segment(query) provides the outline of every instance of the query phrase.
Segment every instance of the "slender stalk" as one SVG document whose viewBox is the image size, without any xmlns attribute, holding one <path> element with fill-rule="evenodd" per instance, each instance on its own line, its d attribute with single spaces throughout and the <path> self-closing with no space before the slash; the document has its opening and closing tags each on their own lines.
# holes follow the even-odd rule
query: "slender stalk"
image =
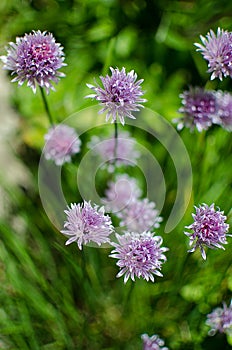
<svg viewBox="0 0 232 350">
<path fill-rule="evenodd" d="M 124 298 L 123 305 L 122 314 L 124 315 L 128 311 L 130 303 L 131 296 L 135 286 L 135 282 L 130 281 L 131 283 L 129 287 L 129 289 L 127 293 Z"/>
<path fill-rule="evenodd" d="M 115 166 L 116 164 L 117 158 L 117 154 L 118 138 L 118 126 L 116 120 L 114 123 L 114 138 L 115 142 L 114 147 L 114 159 L 113 161 Z"/>
<path fill-rule="evenodd" d="M 49 108 L 48 104 L 43 88 L 40 86 L 39 86 L 41 93 L 42 98 L 45 110 L 48 117 L 49 122 L 51 125 L 52 126 L 54 125 L 54 121 Z"/>
</svg>

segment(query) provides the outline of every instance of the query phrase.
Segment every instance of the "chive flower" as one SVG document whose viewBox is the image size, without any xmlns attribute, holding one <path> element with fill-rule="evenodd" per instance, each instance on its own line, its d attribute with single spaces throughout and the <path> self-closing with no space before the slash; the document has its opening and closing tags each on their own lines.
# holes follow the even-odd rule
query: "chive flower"
<svg viewBox="0 0 232 350">
<path fill-rule="evenodd" d="M 119 243 L 111 242 L 111 244 L 114 248 L 109 256 L 118 259 L 116 264 L 120 270 L 116 277 L 120 277 L 124 275 L 124 283 L 126 283 L 130 277 L 132 281 L 135 281 L 135 277 L 142 278 L 147 281 L 152 280 L 150 281 L 154 282 L 154 275 L 161 277 L 164 277 L 160 271 L 162 267 L 163 262 L 167 260 L 164 253 L 169 249 L 165 247 L 161 247 L 163 241 L 162 237 L 153 235 L 155 234 L 148 231 L 144 231 L 143 233 L 125 232 L 122 236 L 116 233 L 116 237 L 118 242 Z"/>
<path fill-rule="evenodd" d="M 70 238 L 66 241 L 66 245 L 76 242 L 80 250 L 82 249 L 82 245 L 85 245 L 89 243 L 94 243 L 100 246 L 104 243 L 110 243 L 109 237 L 113 230 L 111 219 L 108 215 L 105 215 L 105 211 L 104 206 L 100 207 L 95 204 L 92 206 L 90 202 L 84 201 L 81 205 L 79 202 L 78 204 L 74 203 L 70 205 L 67 210 L 64 211 L 66 215 L 66 220 L 64 223 L 64 229 L 60 232 Z"/>
<path fill-rule="evenodd" d="M 117 121 L 117 117 L 123 126 L 125 123 L 125 117 L 128 117 L 132 119 L 136 119 L 132 112 L 139 111 L 139 109 L 143 107 L 142 103 L 147 101 L 141 97 L 144 93 L 140 86 L 144 79 L 137 80 L 137 75 L 132 69 L 128 74 L 123 66 L 121 70 L 110 67 L 111 72 L 111 76 L 107 75 L 104 77 L 100 76 L 101 82 L 102 80 L 103 87 L 96 83 L 96 86 L 90 84 L 86 85 L 95 92 L 85 97 L 89 98 L 93 98 L 97 100 L 103 108 L 98 113 L 102 113 L 106 112 L 106 122 L 112 117 L 112 123 Z"/>
<path fill-rule="evenodd" d="M 231 236 L 227 234 L 229 227 L 229 225 L 224 221 L 228 218 L 224 215 L 224 211 L 220 211 L 220 208 L 215 209 L 214 203 L 209 206 L 207 204 L 203 204 L 198 207 L 195 207 L 196 210 L 196 214 L 192 214 L 194 221 L 191 225 L 185 227 L 192 232 L 183 232 L 188 236 L 190 240 L 190 246 L 192 247 L 188 252 L 193 252 L 199 247 L 201 252 L 202 258 L 206 261 L 206 255 L 204 247 L 207 247 L 213 249 L 218 248 L 225 249 L 223 245 L 228 243 L 226 240 L 226 236 Z"/>
<path fill-rule="evenodd" d="M 208 61 L 208 72 L 211 73 L 211 80 L 218 78 L 223 81 L 223 77 L 228 77 L 226 76 L 232 77 L 232 33 L 222 29 L 218 28 L 216 33 L 216 35 L 212 29 L 209 31 L 205 37 L 201 35 L 200 37 L 202 44 L 196 43 L 197 51 L 200 51 L 206 61 Z"/>
<path fill-rule="evenodd" d="M 15 43 L 10 42 L 8 47 L 6 56 L 1 56 L 4 66 L 3 68 L 11 71 L 11 75 L 14 76 L 12 82 L 17 82 L 21 86 L 25 81 L 35 94 L 37 85 L 45 89 L 48 95 L 50 89 L 54 90 L 53 83 L 58 83 L 60 77 L 66 76 L 58 70 L 63 66 L 65 66 L 63 48 L 58 42 L 57 44 L 52 34 L 38 30 L 25 35 L 22 37 L 17 37 Z"/>
<path fill-rule="evenodd" d="M 79 152 L 80 150 L 81 141 L 78 136 L 75 130 L 71 127 L 67 125 L 63 124 L 58 125 L 53 125 L 48 131 L 44 137 L 46 142 L 44 150 L 44 155 L 47 160 L 53 160 L 57 166 L 63 165 L 66 162 L 71 162 L 71 156 Z"/>
</svg>

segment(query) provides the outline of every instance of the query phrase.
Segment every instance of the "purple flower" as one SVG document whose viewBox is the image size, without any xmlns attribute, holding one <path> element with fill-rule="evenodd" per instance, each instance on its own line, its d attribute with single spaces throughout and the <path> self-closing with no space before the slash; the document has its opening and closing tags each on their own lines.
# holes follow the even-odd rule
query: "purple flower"
<svg viewBox="0 0 232 350">
<path fill-rule="evenodd" d="M 48 95 L 50 89 L 54 90 L 52 83 L 58 83 L 60 77 L 64 77 L 64 74 L 58 71 L 62 66 L 65 66 L 63 49 L 55 40 L 51 33 L 42 32 L 38 30 L 29 34 L 25 34 L 24 37 L 16 37 L 16 43 L 10 42 L 7 51 L 7 56 L 2 56 L 1 58 L 4 63 L 4 68 L 11 71 L 15 77 L 11 82 L 17 82 L 21 86 L 26 80 L 28 86 L 31 87 L 34 93 L 36 92 L 36 84 L 45 89 Z"/>
<path fill-rule="evenodd" d="M 118 259 L 117 266 L 119 266 L 120 270 L 116 277 L 120 277 L 124 275 L 124 283 L 126 283 L 130 277 L 134 282 L 136 277 L 141 278 L 141 277 L 147 281 L 152 280 L 150 281 L 154 282 L 154 274 L 161 277 L 163 276 L 160 271 L 162 266 L 162 263 L 166 261 L 166 257 L 163 253 L 169 249 L 161 246 L 163 241 L 161 236 L 154 236 L 154 233 L 149 232 L 137 233 L 131 232 L 127 232 L 121 236 L 116 233 L 116 237 L 119 243 L 112 242 L 111 245 L 116 248 L 111 252 L 110 257 Z"/>
<path fill-rule="evenodd" d="M 61 234 L 62 233 L 69 238 L 66 245 L 76 242 L 80 250 L 82 249 L 82 245 L 85 245 L 90 242 L 96 243 L 99 246 L 105 243 L 110 243 L 109 237 L 113 230 L 111 219 L 108 215 L 105 215 L 104 207 L 100 207 L 95 204 L 92 206 L 90 202 L 83 201 L 85 202 L 82 204 L 71 204 L 65 212 L 67 216 L 67 220 L 64 224 L 64 230 L 61 230 Z"/>
<path fill-rule="evenodd" d="M 211 327 L 211 328 L 208 334 L 214 336 L 217 331 L 221 333 L 225 333 L 229 335 L 232 335 L 232 305 L 230 304 L 229 308 L 224 302 L 223 304 L 223 308 L 219 308 L 219 307 L 215 309 L 209 314 L 207 316 L 206 324 Z"/>
<path fill-rule="evenodd" d="M 218 78 L 221 80 L 225 77 L 229 76 L 232 77 L 232 33 L 219 28 L 218 27 L 216 35 L 211 29 L 206 36 L 207 37 L 199 36 L 203 44 L 195 43 L 195 45 L 199 48 L 196 50 L 201 52 L 205 60 L 207 60 L 209 69 L 208 70 L 209 73 L 212 73 L 211 80 Z"/>
<path fill-rule="evenodd" d="M 142 337 L 143 343 L 143 350 L 168 350 L 168 348 L 164 346 L 164 341 L 157 335 L 153 335 L 150 337 L 146 334 L 142 334 L 141 339 Z"/>
<path fill-rule="evenodd" d="M 124 118 L 127 117 L 134 119 L 136 118 L 132 114 L 133 111 L 138 111 L 140 107 L 144 107 L 140 104 L 147 101 L 140 97 L 144 94 L 142 90 L 140 85 L 143 81 L 143 79 L 136 81 L 137 75 L 133 70 L 128 73 L 127 74 L 124 66 L 121 71 L 117 68 L 115 69 L 111 67 L 110 68 L 112 74 L 111 77 L 107 75 L 106 77 L 100 76 L 103 86 L 103 88 L 96 84 L 96 86 L 89 84 L 86 85 L 95 92 L 94 93 L 85 97 L 90 98 L 95 98 L 104 107 L 98 112 L 101 113 L 107 112 L 106 121 L 112 118 L 112 122 L 116 122 L 118 116 L 120 121 L 124 126 L 125 122 Z"/>
<path fill-rule="evenodd" d="M 95 153 L 100 156 L 100 157 L 105 163 L 103 167 L 107 167 L 110 172 L 113 172 L 115 165 L 118 166 L 124 165 L 131 166 L 135 166 L 139 157 L 140 157 L 140 153 L 135 149 L 136 142 L 134 138 L 132 138 L 128 132 L 120 132 L 117 139 L 116 156 L 116 162 L 115 159 L 115 141 L 114 134 L 107 139 L 103 139 L 99 137 L 95 136 L 92 137 L 88 145 L 89 148 L 93 148 Z"/>
<path fill-rule="evenodd" d="M 196 214 L 192 214 L 194 221 L 191 225 L 185 227 L 194 233 L 184 232 L 190 239 L 190 246 L 193 246 L 189 252 L 195 251 L 197 247 L 200 247 L 202 257 L 205 261 L 206 257 L 204 246 L 214 249 L 217 248 L 225 249 L 221 244 L 227 244 L 226 238 L 229 227 L 230 226 L 224 222 L 228 218 L 222 214 L 225 213 L 219 209 L 215 210 L 214 203 L 209 206 L 205 204 L 195 207 L 196 211 Z"/>
<path fill-rule="evenodd" d="M 155 208 L 156 206 L 154 202 L 150 201 L 147 198 L 139 200 L 135 199 L 131 201 L 124 209 L 116 215 L 121 219 L 120 226 L 125 226 L 127 231 L 131 231 L 138 232 L 147 231 L 153 228 L 158 228 L 162 219 L 159 215 L 159 211 Z"/>
<path fill-rule="evenodd" d="M 232 131 L 232 96 L 229 92 L 225 92 L 219 91 L 216 93 L 218 104 L 218 108 L 217 119 L 215 122 L 220 125 L 225 129 L 229 131 Z"/>
<path fill-rule="evenodd" d="M 50 159 L 54 161 L 56 165 L 62 165 L 66 162 L 70 162 L 72 155 L 78 153 L 80 150 L 81 141 L 73 128 L 63 124 L 51 127 L 45 137 L 46 145 L 45 143 L 44 154 L 46 159 Z"/>
<path fill-rule="evenodd" d="M 214 91 L 209 91 L 202 89 L 204 88 L 197 87 L 193 88 L 190 88 L 189 91 L 184 91 L 180 96 L 182 99 L 182 107 L 178 110 L 184 116 L 173 121 L 178 123 L 177 129 L 181 130 L 184 126 L 193 130 L 195 126 L 199 132 L 200 132 L 209 128 L 217 117 L 217 100 Z"/>
<path fill-rule="evenodd" d="M 116 180 L 108 183 L 108 189 L 104 192 L 106 193 L 106 197 L 102 199 L 102 201 L 108 211 L 117 212 L 121 210 L 131 203 L 130 202 L 137 199 L 141 196 L 142 192 L 138 186 L 137 181 L 133 178 L 132 178 L 125 174 L 120 174 L 116 176 Z"/>
</svg>

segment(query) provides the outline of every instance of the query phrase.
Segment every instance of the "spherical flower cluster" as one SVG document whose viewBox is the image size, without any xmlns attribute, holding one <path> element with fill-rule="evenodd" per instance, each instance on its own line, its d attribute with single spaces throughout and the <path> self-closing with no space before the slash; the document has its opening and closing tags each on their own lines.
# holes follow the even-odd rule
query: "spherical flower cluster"
<svg viewBox="0 0 232 350">
<path fill-rule="evenodd" d="M 81 142 L 76 132 L 73 128 L 63 124 L 61 124 L 56 126 L 55 125 L 51 127 L 45 137 L 46 145 L 45 143 L 44 154 L 45 158 L 49 160 L 50 159 L 54 161 L 56 165 L 62 165 L 66 162 L 71 162 L 71 156 L 79 152 L 80 148 Z"/>
<path fill-rule="evenodd" d="M 214 249 L 215 248 L 219 248 L 224 249 L 223 244 L 227 244 L 226 238 L 229 227 L 230 226 L 224 222 L 228 218 L 222 214 L 225 213 L 219 209 L 215 211 L 214 203 L 209 206 L 205 204 L 196 207 L 196 214 L 192 214 L 194 221 L 191 225 L 185 227 L 194 232 L 192 233 L 188 232 L 184 232 L 190 239 L 190 246 L 194 246 L 188 251 L 191 252 L 195 251 L 197 247 L 200 247 L 202 257 L 205 261 L 206 257 L 204 246 Z"/>
<path fill-rule="evenodd" d="M 139 200 L 135 199 L 130 202 L 125 208 L 125 209 L 117 213 L 117 217 L 121 219 L 120 226 L 124 226 L 126 230 L 131 231 L 137 232 L 146 231 L 150 230 L 154 228 L 158 228 L 162 219 L 159 215 L 159 211 L 155 208 L 156 206 L 154 202 L 150 201 L 146 198 Z"/>
<path fill-rule="evenodd" d="M 115 181 L 110 181 L 107 188 L 105 192 L 106 196 L 102 201 L 108 211 L 117 212 L 122 210 L 133 201 L 137 199 L 141 196 L 142 192 L 137 183 L 135 179 L 130 177 L 126 174 L 120 174 L 116 176 Z"/>
<path fill-rule="evenodd" d="M 15 77 L 11 82 L 17 82 L 21 86 L 26 80 L 28 86 L 32 88 L 33 92 L 35 93 L 37 84 L 41 87 L 46 89 L 47 95 L 51 89 L 54 90 L 52 83 L 58 83 L 60 77 L 64 77 L 64 74 L 58 71 L 62 66 L 65 66 L 63 49 L 55 40 L 51 33 L 42 32 L 38 30 L 29 34 L 25 34 L 24 37 L 20 37 L 16 38 L 16 43 L 11 42 L 7 51 L 7 56 L 2 56 L 1 58 L 4 63 L 4 68 L 11 71 Z"/>
<path fill-rule="evenodd" d="M 150 337 L 146 334 L 142 334 L 141 339 L 142 337 L 143 343 L 143 350 L 167 350 L 169 349 L 165 346 L 164 345 L 164 341 L 157 335 L 153 335 Z"/>
<path fill-rule="evenodd" d="M 228 131 L 232 131 L 232 95 L 228 92 L 217 91 L 216 93 L 216 97 L 218 102 L 218 107 L 217 118 L 216 122 Z"/>
<path fill-rule="evenodd" d="M 123 126 L 125 123 L 125 116 L 134 119 L 136 118 L 132 115 L 132 112 L 137 111 L 142 107 L 141 103 L 145 102 L 146 100 L 140 97 L 144 94 L 142 90 L 140 85 L 143 81 L 143 79 L 136 81 L 137 75 L 133 70 L 126 74 L 126 69 L 123 67 L 121 71 L 117 68 L 115 69 L 111 67 L 110 68 L 112 76 L 106 75 L 106 77 L 100 76 L 103 86 L 103 88 L 96 84 L 96 86 L 89 84 L 86 85 L 95 92 L 85 97 L 94 98 L 104 107 L 98 112 L 101 113 L 107 112 L 106 117 L 106 122 L 112 117 L 112 122 L 116 122 L 117 116 Z"/>
<path fill-rule="evenodd" d="M 120 270 L 116 277 L 124 276 L 124 283 L 126 283 L 130 277 L 134 282 L 136 277 L 141 278 L 141 277 L 147 281 L 152 280 L 150 281 L 154 282 L 154 274 L 161 277 L 163 276 L 160 271 L 162 266 L 162 263 L 166 261 L 166 257 L 163 253 L 169 249 L 165 247 L 161 247 L 163 242 L 162 237 L 158 236 L 154 236 L 154 233 L 149 232 L 137 233 L 131 232 L 127 232 L 121 236 L 116 233 L 116 237 L 119 243 L 112 242 L 111 245 L 115 247 L 113 251 L 111 252 L 110 257 L 118 259 L 117 266 L 119 266 Z"/>
<path fill-rule="evenodd" d="M 100 156 L 100 157 L 105 163 L 103 167 L 108 167 L 108 171 L 113 171 L 115 166 L 127 165 L 128 166 L 135 166 L 140 155 L 139 151 L 135 149 L 136 142 L 134 138 L 132 138 L 128 132 L 121 132 L 118 136 L 117 141 L 113 135 L 106 139 L 105 140 L 96 136 L 92 137 L 88 145 L 89 148 L 93 149 L 96 154 Z M 116 149 L 115 148 L 115 143 L 117 142 Z"/>
<path fill-rule="evenodd" d="M 200 37 L 202 44 L 196 43 L 195 44 L 197 47 L 197 51 L 201 52 L 204 58 L 204 59 L 208 61 L 208 68 L 209 66 L 208 72 L 211 73 L 211 80 L 218 78 L 221 80 L 225 77 L 229 76 L 232 77 L 232 33 L 219 28 L 218 27 L 216 35 L 213 30 L 210 30 L 206 36 L 207 37 L 201 36 Z"/>
<path fill-rule="evenodd" d="M 208 334 L 214 336 L 217 331 L 221 333 L 226 333 L 230 335 L 232 335 L 232 305 L 230 304 L 229 308 L 224 302 L 223 304 L 223 308 L 219 308 L 219 307 L 215 309 L 209 314 L 207 316 L 206 324 L 211 327 L 211 328 Z"/>
<path fill-rule="evenodd" d="M 229 92 L 225 92 L 212 90 L 205 90 L 199 87 L 191 87 L 188 91 L 184 91 L 180 96 L 182 100 L 182 107 L 178 110 L 183 116 L 179 118 L 172 120 L 177 123 L 177 127 L 180 131 L 184 126 L 192 130 L 196 127 L 199 132 L 203 130 L 207 130 L 211 125 L 215 124 L 219 125 L 229 131 L 232 131 L 232 96 Z"/>
<path fill-rule="evenodd" d="M 64 229 L 60 231 L 69 238 L 66 245 L 76 242 L 80 250 L 82 249 L 82 245 L 86 245 L 88 243 L 96 243 L 99 247 L 104 243 L 109 243 L 110 241 L 109 237 L 113 230 L 111 219 L 108 215 L 105 215 L 104 207 L 100 207 L 95 204 L 92 206 L 90 202 L 84 201 L 84 204 L 71 204 L 65 212 L 67 219 L 64 224 Z"/>
<path fill-rule="evenodd" d="M 182 100 L 182 107 L 178 110 L 184 116 L 173 121 L 178 123 L 177 129 L 181 130 L 184 126 L 189 128 L 193 130 L 195 126 L 199 132 L 208 129 L 216 119 L 217 115 L 218 102 L 214 91 L 207 91 L 202 88 L 198 87 L 193 88 L 192 86 L 188 91 L 184 91 L 180 96 Z"/>
</svg>

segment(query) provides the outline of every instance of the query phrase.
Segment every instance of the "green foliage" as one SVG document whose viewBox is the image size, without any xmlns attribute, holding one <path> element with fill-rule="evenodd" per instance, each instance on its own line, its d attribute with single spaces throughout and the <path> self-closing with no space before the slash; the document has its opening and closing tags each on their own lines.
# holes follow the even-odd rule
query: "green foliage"
<svg viewBox="0 0 232 350">
<path fill-rule="evenodd" d="M 207 251 L 207 262 L 202 261 L 199 252 L 187 255 L 187 239 L 183 234 L 184 226 L 192 222 L 193 204 L 214 202 L 229 216 L 228 223 L 232 225 L 231 204 L 231 134 L 216 127 L 202 134 L 185 130 L 180 133 L 191 159 L 193 171 L 193 189 L 191 201 L 184 218 L 170 234 L 162 234 L 175 197 L 176 176 L 172 162 L 166 155 L 165 149 L 152 138 L 136 129 L 133 136 L 156 155 L 167 182 L 167 194 L 163 211 L 164 222 L 158 230 L 164 238 L 164 245 L 170 248 L 163 271 L 164 277 L 153 284 L 138 280 L 131 291 L 131 284 L 124 286 L 122 279 L 115 279 L 117 269 L 113 260 L 108 258 L 109 250 L 84 247 L 84 251 L 80 251 L 74 246 L 64 247 L 64 239 L 47 218 L 40 200 L 36 181 L 40 154 L 44 143 L 43 136 L 48 125 L 39 94 L 34 95 L 28 87 L 13 87 L 12 104 L 20 115 L 21 125 L 18 136 L 22 143 L 19 154 L 23 162 L 27 165 L 35 180 L 33 189 L 11 188 L 1 183 L 10 198 L 10 210 L 0 223 L 0 342 L 1 349 L 19 350 L 40 349 L 44 350 L 87 349 L 123 350 L 141 349 L 141 333 L 158 334 L 170 349 L 230 349 L 232 340 L 220 334 L 211 339 L 207 334 L 208 328 L 205 324 L 206 315 L 224 300 L 229 303 L 232 291 L 231 238 L 225 251 Z M 8 42 L 34 29 L 49 30 L 64 47 L 67 66 L 63 69 L 66 75 L 47 99 L 58 122 L 71 114 L 91 105 L 91 101 L 83 99 L 89 92 L 86 83 L 94 83 L 94 77 L 107 73 L 110 65 L 136 70 L 139 78 L 144 78 L 143 88 L 146 92 L 147 106 L 170 121 L 177 116 L 180 105 L 179 94 L 189 85 L 205 85 L 220 89 L 232 89 L 229 79 L 219 83 L 208 83 L 207 65 L 195 52 L 193 42 L 199 42 L 199 35 L 221 26 L 232 31 L 231 22 L 232 4 L 228 1 L 143 1 L 92 0 L 88 1 L 72 0 L 47 0 L 31 1 L 3 0 L 0 5 L 0 24 L 1 55 L 5 54 L 4 47 Z M 80 196 L 76 189 L 75 167 L 70 163 L 64 170 L 62 186 L 70 201 Z M 106 174 L 99 174 L 98 191 L 103 194 Z M 102 134 L 102 129 L 95 128 L 92 133 Z M 82 142 L 89 141 L 89 135 L 83 135 Z M 87 116 L 80 121 L 80 126 L 88 120 Z M 22 225 L 17 225 L 17 219 L 21 219 Z M 140 175 L 138 168 L 136 174 Z"/>
</svg>

